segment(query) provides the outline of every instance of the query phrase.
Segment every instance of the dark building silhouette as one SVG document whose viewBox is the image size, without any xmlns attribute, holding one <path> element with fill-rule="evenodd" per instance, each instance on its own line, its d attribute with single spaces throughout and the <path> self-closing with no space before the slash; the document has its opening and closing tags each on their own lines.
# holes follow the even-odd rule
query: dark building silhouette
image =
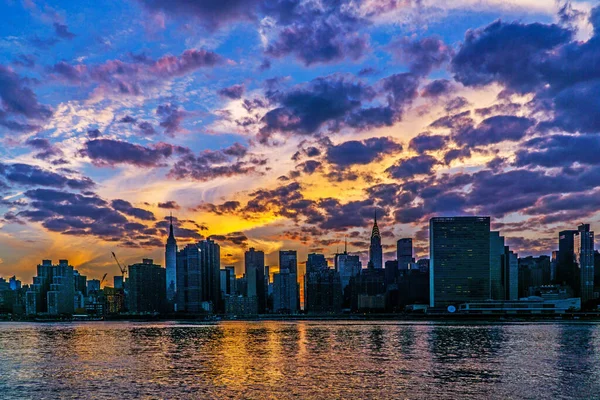
<svg viewBox="0 0 600 400">
<path fill-rule="evenodd" d="M 413 245 L 412 238 L 402 238 L 397 241 L 397 261 L 398 265 L 397 268 L 403 270 L 409 269 L 410 264 L 414 263 L 413 252 Z"/>
<path fill-rule="evenodd" d="M 372 267 L 362 270 L 359 275 L 352 279 L 353 305 L 354 310 L 369 312 L 379 312 L 385 310 L 386 302 L 386 293 L 387 287 L 386 282 L 385 271 L 381 268 L 379 269 Z"/>
<path fill-rule="evenodd" d="M 323 254 L 312 253 L 308 254 L 306 266 L 306 273 L 320 271 L 328 268 L 328 264 L 326 259 Z"/>
<path fill-rule="evenodd" d="M 574 241 L 574 237 L 577 232 L 576 230 L 565 230 L 560 232 L 559 233 L 559 245 L 557 265 L 556 276 L 556 281 L 560 284 L 564 284 L 569 286 L 575 290 L 576 288 L 576 271 L 575 262 Z"/>
<path fill-rule="evenodd" d="M 177 253 L 177 299 L 178 311 L 193 313 L 216 311 L 222 309 L 220 291 L 220 246 L 208 238 L 195 244 L 188 245 Z"/>
<path fill-rule="evenodd" d="M 336 313 L 341 311 L 342 303 L 342 290 L 340 276 L 337 271 L 326 267 L 318 270 L 311 270 L 305 274 L 305 310 L 309 313 Z"/>
<path fill-rule="evenodd" d="M 221 291 L 222 295 L 234 295 L 236 291 L 235 285 L 236 281 L 235 268 L 234 266 L 226 266 L 225 268 L 220 270 L 221 278 L 220 276 Z"/>
<path fill-rule="evenodd" d="M 138 313 L 161 312 L 165 311 L 167 302 L 166 295 L 166 270 L 159 265 L 154 264 L 152 259 L 143 259 L 142 263 L 133 264 L 128 267 L 128 277 L 127 281 L 128 293 L 128 308 L 130 312 Z"/>
<path fill-rule="evenodd" d="M 375 213 L 374 223 L 370 240 L 369 257 L 369 262 L 373 267 L 375 269 L 383 269 L 383 255 L 380 232 L 377 223 L 376 215 Z"/>
<path fill-rule="evenodd" d="M 259 313 L 264 313 L 266 308 L 267 298 L 265 283 L 265 271 L 264 252 L 255 250 L 254 248 L 251 248 L 245 252 L 245 276 L 247 280 L 247 297 L 254 298 L 257 303 L 257 309 Z"/>
<path fill-rule="evenodd" d="M 80 292 L 75 290 L 75 285 L 81 282 L 75 278 L 76 271 L 69 265 L 68 260 L 59 260 L 58 265 L 53 265 L 51 260 L 43 260 L 41 264 L 37 266 L 37 276 L 33 278 L 33 284 L 30 285 L 25 295 L 25 306 L 27 315 L 33 315 L 41 313 L 46 313 L 50 315 L 73 314 L 75 307 L 75 295 Z"/>
<path fill-rule="evenodd" d="M 295 273 L 291 273 L 289 269 L 286 268 L 279 271 L 280 272 L 273 275 L 274 282 L 273 285 L 273 310 L 277 313 L 296 313 L 298 310 L 298 289 L 297 276 Z"/>
<path fill-rule="evenodd" d="M 560 284 L 564 284 L 570 287 L 576 297 L 581 297 L 582 304 L 592 299 L 594 291 L 594 232 L 590 230 L 590 224 L 580 224 L 577 230 L 567 230 L 559 232 L 559 246 L 556 275 L 556 281 Z"/>
<path fill-rule="evenodd" d="M 490 271 L 490 217 L 437 217 L 430 219 L 430 306 L 437 307 L 457 306 L 461 303 L 473 301 L 484 301 L 491 298 Z"/>
<path fill-rule="evenodd" d="M 590 230 L 590 224 L 579 224 L 577 233 L 574 237 L 574 242 L 575 262 L 578 269 L 576 274 L 578 290 L 581 300 L 582 305 L 594 298 L 594 232 Z"/>
<path fill-rule="evenodd" d="M 166 243 L 165 252 L 166 283 L 167 285 L 167 299 L 170 311 L 177 311 L 177 270 L 176 272 L 177 264 L 177 243 L 174 234 L 172 220 L 172 215 L 170 218 L 169 235 Z"/>
<path fill-rule="evenodd" d="M 298 274 L 297 261 L 297 252 L 294 250 L 281 250 L 279 253 L 279 266 L 280 270 L 288 269 L 290 274 Z"/>
<path fill-rule="evenodd" d="M 362 264 L 358 255 L 350 255 L 347 251 L 347 242 L 345 245 L 344 253 L 339 253 L 334 256 L 335 270 L 339 272 L 343 297 L 342 306 L 345 309 L 352 309 L 352 288 L 349 286 L 353 279 L 359 275 L 362 269 Z"/>
<path fill-rule="evenodd" d="M 545 286 L 551 284 L 551 259 L 547 256 L 541 256 L 537 257 L 530 256 L 518 259 L 519 277 L 519 297 L 529 297 L 531 290 L 530 288 Z"/>
</svg>

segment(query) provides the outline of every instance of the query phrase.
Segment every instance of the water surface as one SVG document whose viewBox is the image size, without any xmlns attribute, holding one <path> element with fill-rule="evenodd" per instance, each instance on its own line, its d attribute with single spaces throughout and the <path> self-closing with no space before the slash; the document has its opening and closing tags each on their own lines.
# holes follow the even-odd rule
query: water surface
<svg viewBox="0 0 600 400">
<path fill-rule="evenodd" d="M 355 398 L 460 399 L 589 399 L 600 398 L 600 323 L 476 324 L 377 322 L 320 322 L 226 322 L 214 324 L 102 322 L 42 324 L 26 323 L 0 323 L 0 398 L 216 398 Z"/>
</svg>

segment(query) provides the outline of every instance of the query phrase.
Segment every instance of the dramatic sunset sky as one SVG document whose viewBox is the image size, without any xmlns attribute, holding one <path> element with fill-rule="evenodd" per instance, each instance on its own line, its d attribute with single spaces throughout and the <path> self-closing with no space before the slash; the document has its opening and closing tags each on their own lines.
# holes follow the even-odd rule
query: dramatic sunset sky
<svg viewBox="0 0 600 400">
<path fill-rule="evenodd" d="M 351 251 L 366 255 L 373 216 L 377 211 L 386 259 L 393 259 L 396 238 L 414 236 L 418 256 L 427 256 L 427 220 L 433 215 L 489 215 L 519 255 L 549 253 L 556 248 L 557 231 L 585 221 L 600 231 L 600 9 L 595 1 L 507 0 L 144 0 L 73 1 L 4 0 L 0 10 L 0 276 L 16 275 L 28 284 L 40 260 L 66 258 L 88 277 L 119 274 L 109 254 L 114 250 L 125 264 L 149 257 L 163 264 L 169 212 L 176 216 L 176 235 L 180 245 L 211 236 L 221 245 L 222 265 L 235 264 L 241 274 L 243 251 L 252 246 L 265 251 L 270 265 L 277 265 L 278 249 L 298 249 L 300 262 L 311 250 L 331 256 L 347 236 Z"/>
</svg>

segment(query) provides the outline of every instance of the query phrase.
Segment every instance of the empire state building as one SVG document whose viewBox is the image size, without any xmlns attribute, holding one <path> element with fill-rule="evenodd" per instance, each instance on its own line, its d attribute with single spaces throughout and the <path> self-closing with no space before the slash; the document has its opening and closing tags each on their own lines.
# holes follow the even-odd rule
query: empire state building
<svg viewBox="0 0 600 400">
<path fill-rule="evenodd" d="M 165 257 L 167 292 L 167 298 L 169 305 L 171 311 L 177 311 L 176 298 L 176 290 L 177 286 L 176 277 L 177 276 L 176 269 L 177 243 L 174 236 L 172 220 L 172 215 L 170 219 L 169 235 L 165 247 Z"/>
<path fill-rule="evenodd" d="M 371 237 L 370 241 L 369 256 L 369 268 L 382 269 L 383 267 L 383 259 L 382 252 L 381 237 L 377 223 L 376 214 L 375 214 Z"/>
</svg>

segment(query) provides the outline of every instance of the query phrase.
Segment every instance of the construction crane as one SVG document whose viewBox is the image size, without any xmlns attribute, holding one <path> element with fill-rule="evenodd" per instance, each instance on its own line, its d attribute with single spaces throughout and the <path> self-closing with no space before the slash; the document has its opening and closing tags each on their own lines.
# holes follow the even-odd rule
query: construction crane
<svg viewBox="0 0 600 400">
<path fill-rule="evenodd" d="M 122 266 L 122 265 L 119 261 L 115 253 L 113 252 L 111 252 L 113 257 L 115 260 L 120 270 L 122 278 L 122 284 L 126 283 L 125 282 L 125 279 L 126 267 Z"/>
<path fill-rule="evenodd" d="M 101 287 L 104 282 L 105 282 L 107 275 L 107 273 L 105 273 L 102 278 L 99 285 Z"/>
</svg>

